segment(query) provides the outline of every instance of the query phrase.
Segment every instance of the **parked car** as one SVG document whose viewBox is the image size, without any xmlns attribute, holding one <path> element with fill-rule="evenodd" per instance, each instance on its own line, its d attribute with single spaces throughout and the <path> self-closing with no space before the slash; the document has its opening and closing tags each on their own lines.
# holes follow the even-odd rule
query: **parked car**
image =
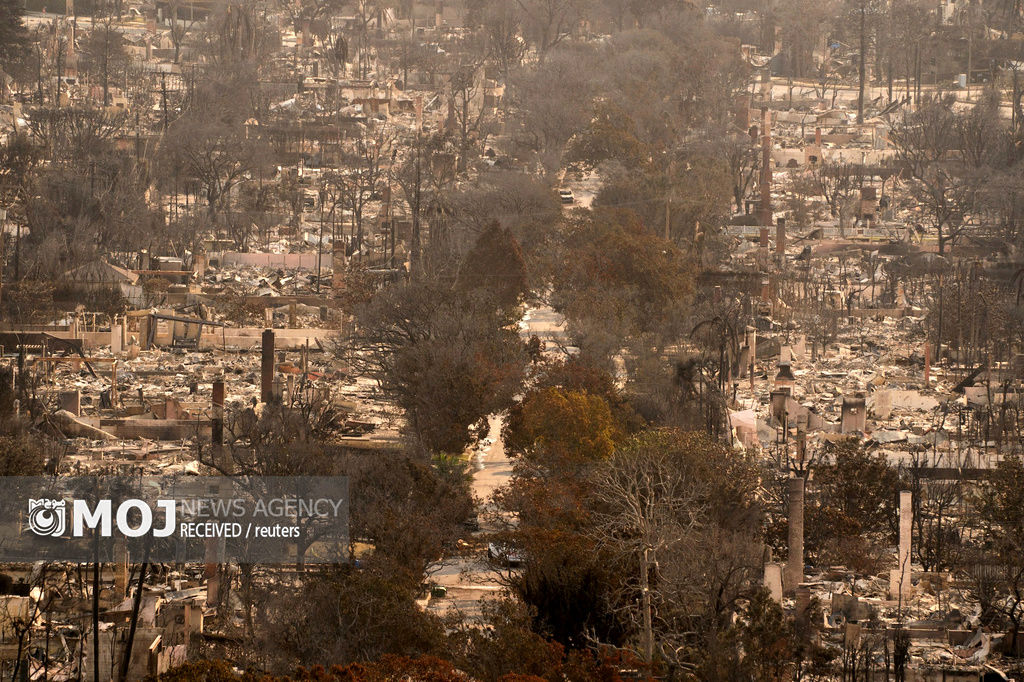
<svg viewBox="0 0 1024 682">
<path fill-rule="evenodd" d="M 511 568 L 517 568 L 522 567 L 525 562 L 525 557 L 521 550 L 503 543 L 488 543 L 488 557 L 504 566 Z"/>
<path fill-rule="evenodd" d="M 558 189 L 558 193 L 562 204 L 570 205 L 575 203 L 575 199 L 574 194 L 571 189 Z"/>
</svg>

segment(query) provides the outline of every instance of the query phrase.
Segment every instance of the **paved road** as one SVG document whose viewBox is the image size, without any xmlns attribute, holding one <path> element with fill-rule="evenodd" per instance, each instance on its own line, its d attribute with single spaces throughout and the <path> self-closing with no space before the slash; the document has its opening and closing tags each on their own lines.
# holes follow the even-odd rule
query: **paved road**
<svg viewBox="0 0 1024 682">
<path fill-rule="evenodd" d="M 549 307 L 545 306 L 540 308 L 531 308 L 526 311 L 520 323 L 520 332 L 524 340 L 536 335 L 543 342 L 566 343 L 565 323 L 564 318 Z"/>
<path fill-rule="evenodd" d="M 563 177 L 561 186 L 572 190 L 574 194 L 575 204 L 562 205 L 565 212 L 577 208 L 590 208 L 594 198 L 600 187 L 601 181 L 596 171 L 590 171 L 581 178 L 577 178 L 575 175 L 565 174 Z"/>
<path fill-rule="evenodd" d="M 495 489 L 507 483 L 512 473 L 512 464 L 506 455 L 501 432 L 505 421 L 502 417 L 492 415 L 489 419 L 490 432 L 483 447 L 477 449 L 472 455 L 472 465 L 474 472 L 474 478 L 472 486 L 473 494 L 482 502 L 486 503 Z"/>
<path fill-rule="evenodd" d="M 447 595 L 443 598 L 434 598 L 429 601 L 428 610 L 441 615 L 456 608 L 470 617 L 480 614 L 480 599 L 496 596 L 503 589 L 484 561 L 482 539 L 490 529 L 484 522 L 481 531 L 473 535 L 481 538 L 481 544 L 475 547 L 467 547 L 462 555 L 447 557 L 428 568 L 426 581 L 447 588 Z M 493 491 L 509 481 L 513 471 L 512 463 L 506 455 L 501 433 L 504 422 L 503 416 L 493 415 L 489 418 L 489 432 L 480 444 L 466 453 L 473 473 L 472 492 L 481 507 L 488 508 Z M 520 332 L 524 340 L 535 334 L 550 346 L 555 342 L 564 342 L 565 336 L 564 318 L 549 307 L 527 309 L 520 323 Z"/>
<path fill-rule="evenodd" d="M 471 617 L 480 614 L 480 599 L 497 596 L 502 588 L 479 555 L 480 548 L 467 548 L 466 555 L 447 558 L 429 568 L 427 580 L 448 589 L 447 597 L 430 600 L 428 610 L 441 615 L 456 608 Z M 480 448 L 470 451 L 469 456 L 473 474 L 472 492 L 482 504 L 487 505 L 494 490 L 507 482 L 512 474 L 512 464 L 505 454 L 503 442 L 500 435 L 504 420 L 497 415 L 489 418 L 490 432 Z M 485 534 L 488 529 L 485 525 L 477 535 Z"/>
</svg>

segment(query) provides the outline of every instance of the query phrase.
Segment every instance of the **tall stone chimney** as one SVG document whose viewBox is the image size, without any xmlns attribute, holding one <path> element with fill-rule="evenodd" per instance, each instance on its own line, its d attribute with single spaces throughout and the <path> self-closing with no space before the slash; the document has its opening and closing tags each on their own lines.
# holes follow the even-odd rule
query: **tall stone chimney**
<svg viewBox="0 0 1024 682">
<path fill-rule="evenodd" d="M 274 353 L 275 339 L 273 329 L 267 329 L 263 332 L 262 339 L 261 378 L 261 401 L 264 403 L 269 403 L 273 401 L 274 395 L 273 387 L 274 373 Z"/>
<path fill-rule="evenodd" d="M 782 566 L 778 563 L 774 562 L 767 562 L 764 567 L 764 571 L 763 584 L 770 594 L 772 599 L 781 606 L 783 597 L 782 570 Z"/>
<path fill-rule="evenodd" d="M 779 370 L 775 377 L 774 383 L 776 390 L 785 390 L 791 395 L 795 382 L 795 378 L 792 373 L 790 361 L 786 360 L 779 363 Z"/>
<path fill-rule="evenodd" d="M 890 572 L 890 598 L 900 600 L 901 606 L 905 607 L 907 601 L 912 595 L 911 567 L 912 523 L 913 522 L 912 497 L 911 491 L 902 490 L 899 497 L 899 541 L 897 563 L 897 567 Z"/>
<path fill-rule="evenodd" d="M 751 390 L 754 388 L 754 375 L 756 363 L 756 356 L 757 334 L 756 328 L 752 326 L 745 327 L 746 344 L 749 356 L 749 364 L 748 369 Z"/>
<path fill-rule="evenodd" d="M 212 386 L 212 401 L 213 413 L 211 426 L 212 434 L 212 443 L 216 446 L 223 445 L 224 423 L 225 385 L 223 377 L 214 379 Z"/>
<path fill-rule="evenodd" d="M 845 434 L 858 431 L 863 432 L 866 427 L 866 401 L 863 393 L 859 393 L 852 397 L 844 397 L 842 405 L 840 431 Z"/>
</svg>

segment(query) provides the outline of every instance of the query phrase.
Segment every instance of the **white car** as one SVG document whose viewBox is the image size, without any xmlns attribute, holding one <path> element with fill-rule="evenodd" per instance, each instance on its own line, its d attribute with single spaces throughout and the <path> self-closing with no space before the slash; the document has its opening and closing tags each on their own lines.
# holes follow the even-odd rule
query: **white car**
<svg viewBox="0 0 1024 682">
<path fill-rule="evenodd" d="M 488 557 L 492 560 L 503 566 L 511 568 L 519 568 L 523 566 L 525 562 L 525 557 L 521 551 L 503 543 L 488 543 Z"/>
<path fill-rule="evenodd" d="M 568 189 L 559 189 L 558 193 L 562 204 L 566 204 L 570 205 L 575 203 L 575 198 L 572 190 Z"/>
</svg>

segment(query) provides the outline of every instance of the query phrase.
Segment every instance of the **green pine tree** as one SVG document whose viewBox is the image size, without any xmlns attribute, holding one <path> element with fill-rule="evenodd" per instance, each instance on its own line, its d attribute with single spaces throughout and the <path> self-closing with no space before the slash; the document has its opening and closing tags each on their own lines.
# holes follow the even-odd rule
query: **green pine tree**
<svg viewBox="0 0 1024 682">
<path fill-rule="evenodd" d="M 0 69 L 7 71 L 10 63 L 20 57 L 28 47 L 28 35 L 22 21 L 23 11 L 22 0 L 0 0 Z"/>
</svg>

